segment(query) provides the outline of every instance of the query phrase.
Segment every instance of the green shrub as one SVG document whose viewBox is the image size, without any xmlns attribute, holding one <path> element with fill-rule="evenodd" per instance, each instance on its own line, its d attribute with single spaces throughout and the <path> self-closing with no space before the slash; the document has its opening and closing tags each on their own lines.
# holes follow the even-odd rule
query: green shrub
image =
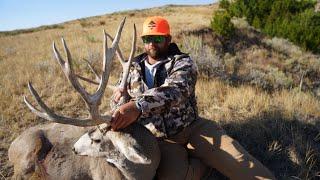
<svg viewBox="0 0 320 180">
<path fill-rule="evenodd" d="M 213 17 L 211 22 L 211 26 L 214 31 L 218 34 L 225 37 L 231 37 L 234 33 L 235 28 L 231 22 L 231 17 L 227 11 L 224 10 L 214 11 Z"/>
<path fill-rule="evenodd" d="M 107 23 L 106 22 L 101 20 L 100 22 L 99 20 L 99 24 L 102 26 L 103 26 Z"/>
<path fill-rule="evenodd" d="M 307 50 L 310 50 L 316 53 L 320 53 L 320 12 L 314 12 L 315 0 L 242 0 L 237 0 L 232 3 L 228 5 L 224 5 L 222 6 L 227 7 L 227 11 L 232 18 L 233 16 L 240 17 L 246 17 L 246 18 L 250 25 L 260 29 L 265 33 L 271 36 L 284 37 Z"/>
<path fill-rule="evenodd" d="M 92 43 L 96 43 L 101 41 L 96 38 L 96 37 L 89 35 L 88 34 L 87 39 L 88 41 Z"/>
<path fill-rule="evenodd" d="M 94 26 L 93 23 L 89 22 L 87 21 L 89 20 L 84 19 L 80 19 L 78 20 L 82 28 L 85 28 Z"/>
<path fill-rule="evenodd" d="M 181 48 L 183 51 L 188 53 L 195 62 L 197 64 L 199 75 L 203 77 L 220 77 L 224 75 L 225 74 L 224 69 L 225 64 L 223 59 L 221 58 L 219 53 L 210 47 L 211 46 L 204 45 L 203 39 L 199 36 L 192 36 L 185 34 L 183 34 L 182 39 L 183 40 Z"/>
<path fill-rule="evenodd" d="M 219 4 L 219 8 L 226 9 L 228 9 L 230 5 L 230 4 L 229 0 L 220 0 Z"/>
<path fill-rule="evenodd" d="M 288 76 L 282 71 L 277 68 L 275 68 L 269 67 L 269 71 L 267 75 L 266 74 L 266 79 L 273 85 L 273 89 L 278 89 L 285 88 L 287 89 L 293 86 L 293 81 L 292 77 Z"/>
</svg>

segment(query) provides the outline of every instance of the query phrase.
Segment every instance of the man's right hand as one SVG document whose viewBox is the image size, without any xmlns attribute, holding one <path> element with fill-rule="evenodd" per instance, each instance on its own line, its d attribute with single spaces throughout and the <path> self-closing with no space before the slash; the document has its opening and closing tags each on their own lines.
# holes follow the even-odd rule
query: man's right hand
<svg viewBox="0 0 320 180">
<path fill-rule="evenodd" d="M 116 103 L 118 103 L 121 97 L 128 97 L 129 95 L 127 91 L 127 89 L 116 88 L 113 92 L 113 97 L 114 95 L 113 101 Z"/>
</svg>

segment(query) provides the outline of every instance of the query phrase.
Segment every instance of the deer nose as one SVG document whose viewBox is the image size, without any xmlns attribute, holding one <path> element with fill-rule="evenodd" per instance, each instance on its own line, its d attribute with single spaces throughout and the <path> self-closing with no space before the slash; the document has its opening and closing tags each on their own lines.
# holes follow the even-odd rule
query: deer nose
<svg viewBox="0 0 320 180">
<path fill-rule="evenodd" d="M 74 147 L 73 146 L 72 150 L 74 154 L 78 154 Z"/>
</svg>

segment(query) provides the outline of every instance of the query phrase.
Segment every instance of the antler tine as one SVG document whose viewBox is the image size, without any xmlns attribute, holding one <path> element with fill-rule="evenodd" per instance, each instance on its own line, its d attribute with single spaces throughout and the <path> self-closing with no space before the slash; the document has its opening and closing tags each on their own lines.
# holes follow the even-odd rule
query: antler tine
<svg viewBox="0 0 320 180">
<path fill-rule="evenodd" d="M 67 55 L 67 59 L 65 62 L 62 58 L 58 50 L 56 49 L 55 42 L 53 42 L 53 49 L 56 59 L 60 65 L 65 75 L 71 84 L 79 93 L 85 102 L 90 103 L 91 101 L 90 96 L 80 84 L 76 77 L 76 76 L 73 71 L 72 64 L 72 60 L 70 52 L 63 38 L 61 38 L 64 48 L 65 51 Z"/>
<path fill-rule="evenodd" d="M 125 61 L 121 52 L 119 45 L 118 45 L 116 50 L 116 54 L 121 64 L 125 63 Z M 110 34 L 106 33 L 107 37 L 109 37 L 111 40 L 112 42 L 114 40 L 112 36 Z"/>
<path fill-rule="evenodd" d="M 118 45 L 117 48 L 116 52 L 118 56 L 118 58 L 123 68 L 123 74 L 122 78 L 121 83 L 119 86 L 119 88 L 123 89 L 124 88 L 127 86 L 127 79 L 128 77 L 131 64 L 136 50 L 136 27 L 134 23 L 134 28 L 133 32 L 132 41 L 131 51 L 130 53 L 129 60 L 126 62 L 123 57 L 120 49 Z M 108 34 L 107 35 L 113 42 L 113 37 Z"/>
<path fill-rule="evenodd" d="M 136 48 L 136 27 L 134 23 L 134 27 L 132 41 L 132 46 L 130 54 L 129 59 L 124 65 L 123 63 L 123 76 L 121 81 L 121 85 L 120 83 L 119 88 L 124 89 L 127 85 L 127 81 L 130 69 L 135 52 Z"/>
<path fill-rule="evenodd" d="M 88 82 L 92 84 L 98 85 L 100 84 L 99 81 L 100 83 L 100 78 L 97 72 L 93 67 L 90 62 L 86 59 L 82 59 L 85 61 L 86 61 L 86 62 L 88 66 L 91 71 L 95 76 L 95 81 L 85 77 L 81 76 L 77 74 L 74 75 L 81 80 Z"/>
<path fill-rule="evenodd" d="M 37 92 L 33 87 L 30 81 L 28 84 L 28 88 L 30 92 L 33 96 L 39 105 L 42 111 L 47 112 L 49 114 L 53 114 L 53 111 L 50 109 L 48 107 L 42 100 Z M 35 107 L 34 109 L 36 109 Z"/>
<path fill-rule="evenodd" d="M 66 117 L 61 116 L 54 113 L 42 100 L 37 92 L 33 87 L 31 83 L 29 81 L 28 86 L 28 88 L 30 92 L 40 107 L 41 111 L 37 109 L 30 103 L 26 97 L 24 97 L 24 101 L 30 110 L 38 116 L 48 120 L 53 121 L 58 123 L 75 125 L 76 126 L 82 126 L 80 127 L 87 126 L 92 126 L 104 123 L 110 123 L 108 122 L 112 119 L 111 118 L 110 116 L 105 116 L 106 119 L 107 117 L 109 121 L 107 121 L 104 119 L 99 119 L 93 120 L 90 118 L 82 119 L 78 119 Z"/>
<path fill-rule="evenodd" d="M 87 64 L 90 69 L 94 74 L 96 79 L 96 81 L 100 82 L 101 80 L 98 73 L 93 67 L 91 63 L 86 59 L 82 59 L 87 62 Z"/>
<path fill-rule="evenodd" d="M 92 65 L 88 60 L 84 59 L 85 62 L 86 60 L 88 67 L 89 65 L 90 70 L 95 74 L 96 81 L 91 80 L 87 78 L 77 75 L 78 78 L 85 81 L 90 83 L 92 84 L 99 85 L 99 83 L 101 80 L 97 72 L 93 67 Z M 115 86 L 111 85 L 107 85 L 108 88 L 112 90 L 115 90 L 116 88 Z"/>
<path fill-rule="evenodd" d="M 88 82 L 92 84 L 99 85 L 99 83 L 85 77 L 78 75 L 75 76 L 81 80 Z"/>
<path fill-rule="evenodd" d="M 85 60 L 88 66 L 92 73 L 93 72 L 95 76 L 95 79 L 96 81 L 90 79 L 79 75 L 77 74 L 74 75 L 81 80 L 91 83 L 91 84 L 100 85 L 100 78 L 98 74 L 95 69 L 94 69 L 89 61 L 85 59 L 84 60 L 83 58 L 84 62 Z"/>
<path fill-rule="evenodd" d="M 54 40 L 52 46 L 53 47 L 53 51 L 57 61 L 64 71 L 64 66 L 65 62 L 62 58 L 59 52 L 56 47 Z"/>
<path fill-rule="evenodd" d="M 103 62 L 102 71 L 105 71 L 107 65 L 108 66 L 107 62 L 108 64 L 108 62 L 106 58 L 106 54 L 109 54 L 107 53 L 108 49 L 108 42 L 106 37 L 106 33 L 104 29 L 103 30 L 103 39 L 104 37 L 103 42 Z"/>
<path fill-rule="evenodd" d="M 111 63 L 113 58 L 121 36 L 121 34 L 126 18 L 124 18 L 120 24 L 118 28 L 116 36 L 114 40 L 113 41 L 111 48 L 107 48 L 107 39 L 105 31 L 104 34 L 104 48 L 103 63 L 104 67 L 103 68 L 103 72 L 98 90 L 96 92 L 93 96 L 94 96 L 95 101 L 101 101 L 102 95 L 103 95 L 109 78 L 111 67 Z"/>
<path fill-rule="evenodd" d="M 118 46 L 118 43 L 120 39 L 121 35 L 122 29 L 126 20 L 126 18 L 125 16 L 121 23 L 119 27 L 118 26 L 118 30 L 117 33 L 115 37 L 115 42 L 114 40 L 111 46 L 112 51 L 115 52 L 115 47 Z"/>
</svg>

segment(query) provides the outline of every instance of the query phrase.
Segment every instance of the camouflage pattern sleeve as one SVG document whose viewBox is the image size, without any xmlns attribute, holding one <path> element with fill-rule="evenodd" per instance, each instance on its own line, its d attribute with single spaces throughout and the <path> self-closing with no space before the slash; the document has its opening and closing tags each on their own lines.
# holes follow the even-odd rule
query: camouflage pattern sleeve
<svg viewBox="0 0 320 180">
<path fill-rule="evenodd" d="M 180 104 L 186 102 L 190 95 L 194 94 L 196 81 L 197 77 L 197 70 L 196 66 L 190 57 L 186 57 L 175 61 L 172 69 L 168 75 L 163 84 L 159 87 L 149 89 L 145 91 L 142 95 L 137 97 L 136 100 L 142 111 L 141 117 L 146 117 L 151 115 L 149 114 L 159 114 L 164 112 L 172 107 Z"/>
</svg>

